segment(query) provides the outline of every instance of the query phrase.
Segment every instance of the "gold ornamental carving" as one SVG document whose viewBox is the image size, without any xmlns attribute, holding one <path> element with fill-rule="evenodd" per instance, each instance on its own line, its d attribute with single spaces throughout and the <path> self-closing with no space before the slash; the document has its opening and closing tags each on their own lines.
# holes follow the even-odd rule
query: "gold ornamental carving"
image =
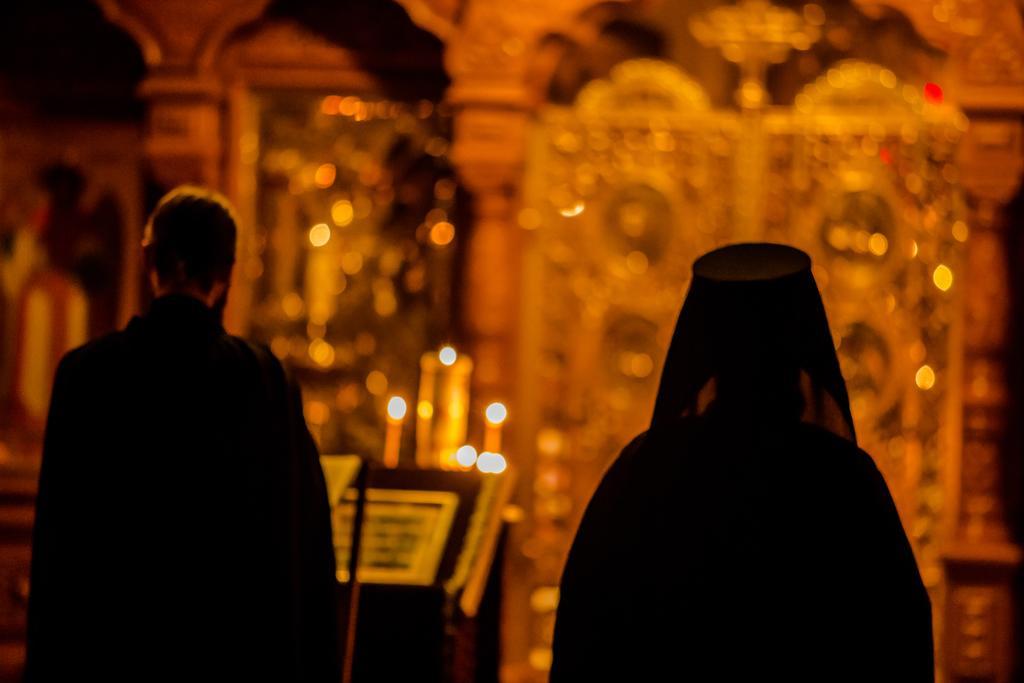
<svg viewBox="0 0 1024 683">
<path fill-rule="evenodd" d="M 411 20 L 419 26 L 432 33 L 444 42 L 448 42 L 453 36 L 457 28 L 458 14 L 464 3 L 460 0 L 396 0 L 396 2 L 404 7 Z"/>
<path fill-rule="evenodd" d="M 445 61 L 447 70 L 453 81 L 448 96 L 453 103 L 511 107 L 532 109 L 538 101 L 535 85 L 530 83 L 530 71 L 541 40 L 550 34 L 572 34 L 579 30 L 582 12 L 599 3 L 592 0 L 563 0 L 555 3 L 544 0 L 505 0 L 499 3 L 488 0 L 471 0 L 463 6 L 456 30 L 448 34 Z M 624 3 L 629 0 L 612 0 Z M 417 15 L 410 13 L 415 21 Z"/>
<path fill-rule="evenodd" d="M 1024 50 L 1019 32 L 1000 28 L 993 31 L 987 38 L 970 41 L 965 58 L 965 71 L 971 83 L 986 85 L 995 84 L 1024 84 Z"/>
<path fill-rule="evenodd" d="M 958 99 L 964 107 L 1015 110 L 1024 109 L 1024 90 L 1020 86 L 1024 81 L 1024 25 L 1019 4 L 1013 0 L 855 0 L 857 5 L 868 14 L 877 14 L 884 8 L 892 8 L 906 15 L 923 37 L 950 56 L 949 74 L 952 81 L 962 85 Z"/>
<path fill-rule="evenodd" d="M 735 5 L 722 5 L 694 17 L 690 25 L 692 33 L 704 45 L 717 47 L 727 61 L 740 66 L 742 83 L 736 97 L 741 107 L 750 108 L 762 106 L 767 103 L 767 94 L 763 84 L 767 65 L 785 62 L 791 49 L 806 50 L 819 39 L 820 33 L 817 23 L 808 21 L 795 11 L 773 5 L 766 0 L 743 0 Z"/>
<path fill-rule="evenodd" d="M 661 61 L 650 59 L 637 59 L 622 63 L 613 68 L 609 78 L 596 80 L 586 85 L 577 96 L 575 105 L 581 116 L 598 118 L 612 111 L 636 109 L 637 105 L 642 103 L 646 115 L 673 114 L 688 111 L 704 111 L 710 109 L 710 103 L 707 95 L 698 83 L 673 66 Z"/>
<path fill-rule="evenodd" d="M 156 2 L 145 0 L 95 0 L 111 22 L 122 27 L 139 43 L 148 68 L 171 67 L 188 71 L 202 71 L 212 67 L 219 56 L 219 50 L 230 34 L 240 26 L 261 17 L 270 0 L 217 0 L 210 2 L 195 2 L 191 0 L 163 0 Z"/>
<path fill-rule="evenodd" d="M 140 88 L 140 95 L 149 102 L 144 148 L 153 173 L 159 183 L 168 187 L 185 182 L 197 182 L 220 186 L 224 147 L 222 143 L 222 111 L 223 85 L 216 71 L 224 43 L 237 28 L 260 17 L 270 0 L 219 0 L 215 2 L 192 2 L 188 0 L 163 0 L 159 3 L 140 0 L 96 0 L 106 17 L 129 33 L 139 44 L 149 71 Z"/>
</svg>

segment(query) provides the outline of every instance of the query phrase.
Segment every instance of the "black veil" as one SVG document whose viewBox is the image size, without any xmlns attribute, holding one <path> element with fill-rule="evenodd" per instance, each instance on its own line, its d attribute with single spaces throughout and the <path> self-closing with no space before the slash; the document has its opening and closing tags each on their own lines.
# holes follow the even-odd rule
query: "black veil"
<svg viewBox="0 0 1024 683">
<path fill-rule="evenodd" d="M 664 366 L 651 425 L 653 430 L 682 416 L 739 412 L 760 419 L 793 417 L 818 425 L 856 444 L 853 421 L 848 398 L 819 291 L 812 276 L 810 257 L 796 248 L 776 244 L 754 243 L 729 245 L 706 254 L 694 262 L 692 282 L 680 314 Z"/>
<path fill-rule="evenodd" d="M 856 445 L 848 398 L 808 256 L 797 249 L 773 244 L 738 244 L 711 252 L 694 263 L 693 278 L 667 358 L 650 430 L 636 437 L 611 464 L 586 508 L 564 567 L 554 633 L 551 682 L 659 680 L 738 681 L 780 678 L 794 683 L 864 681 L 935 682 L 930 601 L 889 489 L 871 457 Z"/>
</svg>

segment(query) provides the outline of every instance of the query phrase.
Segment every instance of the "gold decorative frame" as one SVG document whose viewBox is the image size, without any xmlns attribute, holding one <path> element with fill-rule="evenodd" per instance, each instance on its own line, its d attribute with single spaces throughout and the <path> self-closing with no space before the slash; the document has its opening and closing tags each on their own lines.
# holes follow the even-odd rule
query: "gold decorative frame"
<svg viewBox="0 0 1024 683">
<path fill-rule="evenodd" d="M 438 569 L 449 535 L 459 501 L 456 493 L 441 491 L 415 491 L 391 489 L 368 489 L 359 572 L 360 582 L 367 583 L 414 585 L 431 585 L 436 581 Z M 375 553 L 381 551 L 377 542 L 394 535 L 388 533 L 385 521 L 388 517 L 421 524 L 421 532 L 414 532 L 415 546 L 405 563 L 396 567 L 373 566 Z M 351 514 L 345 514 L 355 500 L 354 491 L 345 495 L 344 507 L 335 507 L 332 516 L 332 526 L 335 530 L 335 544 L 337 560 L 337 577 L 340 582 L 347 582 L 349 578 L 347 567 L 348 549 L 338 541 L 350 536 L 339 522 L 346 518 L 351 522 Z"/>
<path fill-rule="evenodd" d="M 431 585 L 436 581 L 438 569 L 447 543 L 459 501 L 458 494 L 451 492 L 370 488 L 367 497 L 359 572 L 360 582 L 367 583 L 414 585 Z M 361 465 L 357 456 L 328 455 L 321 458 L 330 502 L 338 582 L 349 581 L 348 563 L 352 518 L 357 493 L 349 488 Z M 404 534 L 413 546 L 404 550 L 404 561 L 395 566 L 382 567 L 373 565 L 375 554 L 380 551 L 381 543 L 387 543 Z M 394 528 L 397 521 L 400 526 L 397 534 Z"/>
</svg>

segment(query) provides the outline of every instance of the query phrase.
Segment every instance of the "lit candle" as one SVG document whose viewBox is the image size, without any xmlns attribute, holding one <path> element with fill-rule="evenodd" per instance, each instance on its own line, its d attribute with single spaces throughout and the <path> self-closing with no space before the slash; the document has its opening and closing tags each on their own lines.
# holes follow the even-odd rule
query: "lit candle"
<svg viewBox="0 0 1024 683">
<path fill-rule="evenodd" d="M 416 433 L 417 448 L 416 460 L 418 467 L 431 468 L 459 469 L 455 453 L 465 442 L 468 422 L 469 384 L 473 363 L 469 357 L 459 353 L 451 346 L 444 346 L 438 351 L 425 353 L 421 359 L 421 373 L 419 393 L 416 409 L 417 418 Z"/>
<path fill-rule="evenodd" d="M 477 468 L 480 472 L 490 474 L 499 474 L 505 471 L 507 467 L 507 462 L 505 458 L 501 453 L 485 451 L 480 454 L 476 461 Z"/>
<path fill-rule="evenodd" d="M 484 450 L 489 452 L 496 453 L 501 452 L 502 442 L 502 425 L 506 421 L 508 414 L 506 406 L 500 402 L 493 402 L 486 407 L 485 414 Z"/>
<path fill-rule="evenodd" d="M 387 468 L 394 468 L 398 467 L 403 422 L 407 412 L 406 400 L 398 396 L 392 396 L 388 402 L 383 462 Z"/>
<path fill-rule="evenodd" d="M 455 451 L 455 459 L 459 466 L 465 469 L 470 469 L 476 464 L 478 457 L 476 449 L 472 446 L 467 444 L 462 446 Z"/>
</svg>

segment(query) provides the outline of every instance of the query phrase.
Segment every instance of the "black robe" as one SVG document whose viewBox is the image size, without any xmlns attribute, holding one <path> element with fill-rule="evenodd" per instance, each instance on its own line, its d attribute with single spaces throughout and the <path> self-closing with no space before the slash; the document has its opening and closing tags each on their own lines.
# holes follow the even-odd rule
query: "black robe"
<svg viewBox="0 0 1024 683">
<path fill-rule="evenodd" d="M 55 380 L 45 439 L 34 530 L 25 679 L 29 681 L 96 680 L 225 680 L 338 681 L 336 578 L 327 497 L 317 451 L 304 423 L 298 390 L 269 351 L 226 334 L 213 312 L 198 301 L 181 295 L 156 299 L 147 315 L 135 318 L 126 328 L 72 351 L 61 362 Z"/>
<path fill-rule="evenodd" d="M 594 681 L 767 681 L 932 683 L 934 676 L 930 602 L 887 486 L 870 456 L 857 447 L 845 389 L 808 259 L 800 253 L 772 253 L 777 247 L 746 245 L 724 249 L 695 264 L 693 281 L 668 356 L 650 430 L 635 439 L 612 464 L 587 507 L 564 569 L 554 637 L 551 683 Z"/>
</svg>

